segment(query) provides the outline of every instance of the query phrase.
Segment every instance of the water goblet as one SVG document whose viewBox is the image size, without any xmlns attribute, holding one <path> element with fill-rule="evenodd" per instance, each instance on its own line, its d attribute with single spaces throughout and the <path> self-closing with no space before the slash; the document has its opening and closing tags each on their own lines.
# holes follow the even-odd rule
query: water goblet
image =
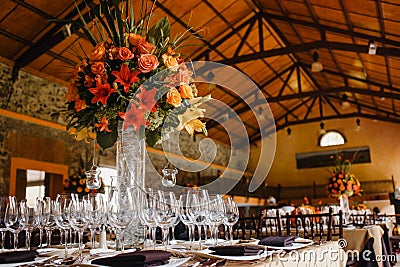
<svg viewBox="0 0 400 267">
<path fill-rule="evenodd" d="M 27 210 L 26 201 L 22 201 L 18 204 L 15 196 L 9 196 L 9 201 L 6 208 L 5 217 L 5 224 L 8 230 L 13 234 L 14 242 L 14 251 L 16 251 L 18 247 L 18 234 L 25 228 L 28 218 Z"/>
<path fill-rule="evenodd" d="M 5 213 L 7 205 L 7 197 L 5 196 L 0 196 L 0 226 L 1 238 L 2 244 L 1 251 L 4 252 L 5 244 L 5 238 L 7 230 L 7 228 L 5 224 Z"/>
<path fill-rule="evenodd" d="M 236 224 L 239 218 L 239 212 L 237 204 L 233 200 L 233 199 L 229 197 L 224 199 L 224 216 L 223 220 L 224 224 L 228 226 L 230 239 L 231 244 L 233 244 L 233 225 Z"/>
<path fill-rule="evenodd" d="M 223 223 L 224 215 L 224 202 L 222 196 L 218 194 L 210 194 L 209 197 L 210 200 L 209 205 L 209 211 L 208 222 L 211 227 L 211 237 L 213 240 L 215 245 L 218 245 L 218 226 Z"/>
<path fill-rule="evenodd" d="M 51 241 L 53 228 L 55 224 L 55 220 L 54 216 L 55 210 L 55 202 L 53 199 L 52 201 L 50 197 L 45 197 L 44 201 L 45 203 L 44 208 L 45 206 L 45 214 L 49 214 L 45 216 L 47 216 L 47 219 L 44 226 L 44 230 L 46 231 L 47 247 L 51 247 Z"/>
<path fill-rule="evenodd" d="M 190 244 L 190 249 L 192 249 L 194 237 L 195 225 L 190 219 L 188 212 L 188 209 L 186 205 L 187 201 L 187 194 L 183 194 L 185 195 L 180 195 L 179 202 L 179 216 L 182 223 L 188 227 L 188 236 Z"/>
<path fill-rule="evenodd" d="M 179 208 L 174 192 L 168 192 L 158 191 L 156 195 L 157 199 L 155 203 L 155 220 L 158 226 L 162 229 L 163 237 L 163 242 L 165 250 L 167 250 L 167 246 L 168 230 L 173 224 L 179 215 Z"/>
<path fill-rule="evenodd" d="M 31 234 L 33 230 L 37 228 L 39 219 L 39 213 L 37 207 L 38 206 L 35 206 L 32 208 L 27 207 L 27 209 L 28 217 L 25 229 L 26 233 L 26 244 L 27 250 L 30 250 L 31 248 L 30 243 L 31 245 Z"/>
<path fill-rule="evenodd" d="M 57 225 L 57 226 L 64 230 L 64 236 L 65 254 L 65 258 L 68 258 L 68 233 L 69 235 L 71 229 L 71 225 L 69 219 L 69 211 L 70 213 L 69 207 L 72 200 L 75 196 L 74 194 L 58 194 L 55 201 L 55 221 Z M 72 235 L 70 235 L 70 239 L 72 239 Z"/>
<path fill-rule="evenodd" d="M 91 245 L 94 250 L 95 247 L 95 232 L 98 227 L 105 221 L 106 210 L 105 209 L 105 202 L 103 198 L 103 195 L 98 193 L 92 193 L 83 197 L 84 204 L 86 208 L 88 215 L 88 227 L 90 231 L 91 237 Z"/>
<path fill-rule="evenodd" d="M 78 260 L 83 258 L 82 256 L 83 234 L 85 228 L 87 227 L 88 223 L 88 215 L 83 202 L 76 198 L 73 198 L 69 206 L 69 215 L 68 213 L 69 222 L 71 226 L 78 234 Z"/>
<path fill-rule="evenodd" d="M 151 188 L 147 188 L 144 192 L 141 193 L 141 209 L 139 212 L 139 216 L 142 221 L 142 223 L 148 227 L 149 229 L 149 235 L 153 243 L 153 249 L 155 249 L 156 243 L 156 229 L 157 225 L 155 219 L 155 207 L 156 195 L 155 197 L 156 192 Z"/>
</svg>

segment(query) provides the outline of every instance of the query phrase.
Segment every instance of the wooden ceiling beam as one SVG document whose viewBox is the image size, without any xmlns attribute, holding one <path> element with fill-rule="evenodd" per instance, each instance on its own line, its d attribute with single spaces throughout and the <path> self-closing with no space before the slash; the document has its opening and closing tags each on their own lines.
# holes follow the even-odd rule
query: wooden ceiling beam
<svg viewBox="0 0 400 267">
<path fill-rule="evenodd" d="M 346 43 L 339 42 L 325 41 L 316 41 L 314 42 L 304 43 L 297 45 L 293 45 L 285 47 L 268 50 L 239 56 L 233 58 L 225 59 L 217 61 L 217 62 L 228 65 L 232 65 L 245 62 L 257 60 L 262 58 L 266 58 L 283 55 L 309 51 L 324 48 L 328 49 L 345 51 L 368 54 L 369 46 L 367 45 L 362 45 Z M 389 56 L 400 57 L 400 48 L 391 48 L 378 47 L 376 55 L 385 56 Z"/>
<path fill-rule="evenodd" d="M 400 47 L 400 42 L 395 40 L 375 36 L 366 34 L 360 32 L 352 31 L 325 25 L 303 20 L 286 17 L 274 14 L 263 12 L 264 17 L 275 20 L 284 21 L 291 24 L 297 24 L 313 28 L 320 29 L 330 32 L 338 33 L 343 35 L 352 36 L 363 39 L 380 42 L 390 45 Z"/>
</svg>

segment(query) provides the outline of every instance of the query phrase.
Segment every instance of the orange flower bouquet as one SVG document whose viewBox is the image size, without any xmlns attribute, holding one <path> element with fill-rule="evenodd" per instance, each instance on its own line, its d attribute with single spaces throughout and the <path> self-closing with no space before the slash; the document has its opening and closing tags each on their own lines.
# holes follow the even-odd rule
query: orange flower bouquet
<svg viewBox="0 0 400 267">
<path fill-rule="evenodd" d="M 200 120 L 204 115 L 204 110 L 197 107 L 202 103 L 206 101 L 211 97 L 199 97 L 192 77 L 193 73 L 183 64 L 184 60 L 177 51 L 185 41 L 192 39 L 194 30 L 190 27 L 182 34 L 170 39 L 170 24 L 166 16 L 153 24 L 151 21 L 152 15 L 145 12 L 146 17 L 135 19 L 132 1 L 116 1 L 100 0 L 100 6 L 88 6 L 90 13 L 95 17 L 90 27 L 81 14 L 83 24 L 79 25 L 94 47 L 91 52 L 80 58 L 80 62 L 75 69 L 75 76 L 68 93 L 67 125 L 67 129 L 79 140 L 85 140 L 95 134 L 98 144 L 104 149 L 110 147 L 116 142 L 118 134 L 118 122 L 125 120 L 125 127 L 132 126 L 138 134 L 146 138 L 147 145 L 154 146 L 168 131 L 186 129 L 192 136 L 195 131 L 207 134 L 205 123 Z M 160 74 L 157 81 L 149 83 L 154 76 Z"/>
<path fill-rule="evenodd" d="M 344 159 L 338 155 L 336 157 L 336 164 L 334 168 L 331 176 L 328 180 L 327 187 L 326 185 L 327 192 L 329 196 L 338 197 L 342 195 L 349 196 L 357 195 L 361 195 L 362 191 L 360 182 L 357 177 L 349 172 L 351 164 L 348 159 Z"/>
</svg>

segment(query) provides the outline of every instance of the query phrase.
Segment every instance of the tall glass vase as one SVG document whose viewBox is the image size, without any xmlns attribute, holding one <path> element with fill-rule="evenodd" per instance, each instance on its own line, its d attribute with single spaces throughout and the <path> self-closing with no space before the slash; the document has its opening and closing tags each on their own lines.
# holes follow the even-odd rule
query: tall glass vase
<svg viewBox="0 0 400 267">
<path fill-rule="evenodd" d="M 141 188 L 144 188 L 145 170 L 145 141 L 143 138 L 139 138 L 133 128 L 131 127 L 124 129 L 122 121 L 118 128 L 118 137 L 116 145 L 117 147 L 116 161 L 117 171 L 117 179 L 116 184 L 117 188 L 130 188 L 133 196 L 138 196 Z M 124 243 L 128 246 L 136 246 L 144 242 L 144 227 L 136 215 L 134 221 L 124 230 Z M 140 209 L 140 205 L 136 205 L 136 214 Z M 141 203 L 137 198 L 136 202 L 137 204 Z"/>
<path fill-rule="evenodd" d="M 349 224 L 350 215 L 349 200 L 347 195 L 340 195 L 339 199 L 340 201 L 340 207 L 343 213 L 343 216 L 344 224 Z"/>
</svg>

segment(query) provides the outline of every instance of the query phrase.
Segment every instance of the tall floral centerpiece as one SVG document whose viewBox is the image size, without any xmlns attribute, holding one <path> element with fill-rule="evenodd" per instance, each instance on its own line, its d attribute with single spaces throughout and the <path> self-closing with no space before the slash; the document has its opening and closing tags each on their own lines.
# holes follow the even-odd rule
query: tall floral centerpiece
<svg viewBox="0 0 400 267">
<path fill-rule="evenodd" d="M 196 132 L 207 133 L 205 124 L 201 119 L 204 115 L 204 110 L 199 108 L 202 103 L 210 99 L 209 95 L 201 98 L 193 82 L 193 74 L 184 63 L 184 59 L 178 52 L 184 43 L 192 39 L 194 30 L 190 28 L 174 38 L 170 38 L 170 24 L 167 17 L 162 18 L 156 22 L 151 19 L 155 1 L 142 0 L 142 7 L 139 12 L 141 17 L 135 18 L 133 1 L 101 0 L 99 6 L 88 4 L 93 21 L 87 22 L 81 14 L 81 29 L 93 46 L 92 51 L 85 52 L 75 70 L 75 77 L 68 92 L 67 129 L 78 140 L 87 139 L 94 134 L 99 145 L 104 149 L 111 147 L 117 142 L 117 185 L 121 188 L 131 187 L 137 190 L 144 186 L 144 165 L 145 143 L 152 147 L 171 131 L 186 129 L 192 135 Z M 126 203 L 126 196 L 122 195 L 120 200 Z"/>
<path fill-rule="evenodd" d="M 326 187 L 327 189 L 328 196 L 334 197 L 338 197 L 340 202 L 341 209 L 343 210 L 344 214 L 345 221 L 348 222 L 350 213 L 349 210 L 349 202 L 348 198 L 355 195 L 361 195 L 362 191 L 360 182 L 356 176 L 350 172 L 351 163 L 349 159 L 345 159 L 340 155 L 336 155 L 331 157 L 335 160 L 335 165 L 332 171 L 332 173 L 329 179 Z"/>
</svg>

